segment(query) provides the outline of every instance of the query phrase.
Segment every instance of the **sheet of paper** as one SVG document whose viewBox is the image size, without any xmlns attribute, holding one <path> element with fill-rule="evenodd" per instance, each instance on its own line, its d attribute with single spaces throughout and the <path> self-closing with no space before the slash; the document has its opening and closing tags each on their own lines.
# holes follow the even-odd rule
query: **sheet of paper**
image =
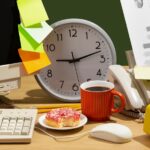
<svg viewBox="0 0 150 150">
<path fill-rule="evenodd" d="M 28 74 L 34 73 L 35 72 L 51 64 L 51 63 L 48 57 L 44 51 L 41 53 L 36 53 L 32 52 L 24 51 L 21 49 L 18 50 L 21 60 L 22 58 L 22 62 Z"/>
<path fill-rule="evenodd" d="M 150 68 L 150 0 L 120 0 L 124 15 L 128 31 L 132 47 L 136 63 L 137 66 L 149 66 Z"/>
<path fill-rule="evenodd" d="M 135 80 L 136 79 L 149 80 L 150 80 L 150 67 L 143 67 L 138 66 L 134 67 Z"/>
<path fill-rule="evenodd" d="M 20 40 L 22 50 L 24 50 L 34 52 L 43 52 L 44 47 L 43 49 L 43 43 L 40 44 L 37 42 L 24 30 L 23 29 L 20 24 L 19 26 L 18 24 L 18 28 Z"/>
<path fill-rule="evenodd" d="M 43 4 L 42 1 L 43 0 L 17 0 L 17 3 L 21 18 L 22 22 L 25 27 L 28 27 L 43 21 L 45 21 L 49 19 Z"/>
<path fill-rule="evenodd" d="M 41 26 L 38 27 L 37 25 L 30 27 L 27 28 L 23 26 L 23 24 L 20 25 L 20 26 L 22 29 L 23 30 L 33 38 L 37 43 L 41 43 L 49 34 L 53 29 L 45 22 L 41 22 Z"/>
</svg>

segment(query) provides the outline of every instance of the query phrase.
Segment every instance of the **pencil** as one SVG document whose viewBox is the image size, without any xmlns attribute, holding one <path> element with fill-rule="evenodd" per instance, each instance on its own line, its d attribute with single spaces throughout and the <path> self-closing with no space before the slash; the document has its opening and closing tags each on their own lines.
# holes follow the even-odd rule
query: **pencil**
<svg viewBox="0 0 150 150">
<path fill-rule="evenodd" d="M 50 111 L 52 109 L 38 109 L 38 113 L 45 113 Z M 72 108 L 76 110 L 81 110 L 81 107 L 77 107 L 79 108 Z"/>
<path fill-rule="evenodd" d="M 41 105 L 33 107 L 33 108 L 40 109 L 50 109 L 57 108 L 66 107 L 77 108 L 81 107 L 81 104 L 79 103 L 70 103 L 72 104 L 68 103 L 70 104 L 66 103 L 68 104 L 62 103 L 64 104 L 53 104 L 45 105 Z"/>
</svg>

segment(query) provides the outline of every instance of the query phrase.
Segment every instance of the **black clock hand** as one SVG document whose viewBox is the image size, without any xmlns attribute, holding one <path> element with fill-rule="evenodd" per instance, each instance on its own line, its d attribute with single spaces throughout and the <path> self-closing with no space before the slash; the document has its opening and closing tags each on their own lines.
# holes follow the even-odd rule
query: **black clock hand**
<svg viewBox="0 0 150 150">
<path fill-rule="evenodd" d="M 69 64 L 71 60 L 71 63 L 73 59 L 58 59 L 55 61 L 65 62 L 69 62 Z"/>
<path fill-rule="evenodd" d="M 88 57 L 97 53 L 101 52 L 102 51 L 98 51 L 91 53 L 81 57 L 72 59 L 58 59 L 55 61 L 67 62 L 72 63 L 77 62 L 84 58 Z"/>
<path fill-rule="evenodd" d="M 81 57 L 71 60 L 67 61 L 70 63 L 78 62 L 79 61 L 84 58 L 88 57 L 97 53 L 101 52 L 102 51 L 97 51 L 92 53 L 91 53 Z"/>
<path fill-rule="evenodd" d="M 79 78 L 78 75 L 76 66 L 75 61 L 73 62 L 74 64 L 75 70 L 78 82 L 80 84 Z M 76 60 L 74 57 L 73 52 L 71 52 L 71 53 L 73 60 Z"/>
</svg>

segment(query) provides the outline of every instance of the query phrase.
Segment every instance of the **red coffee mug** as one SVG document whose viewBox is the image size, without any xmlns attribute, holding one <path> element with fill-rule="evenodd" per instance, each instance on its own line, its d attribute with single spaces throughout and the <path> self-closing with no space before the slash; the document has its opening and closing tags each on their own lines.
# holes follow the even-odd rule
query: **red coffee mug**
<svg viewBox="0 0 150 150">
<path fill-rule="evenodd" d="M 81 105 L 82 113 L 87 116 L 90 120 L 97 121 L 104 121 L 109 120 L 110 116 L 112 113 L 116 113 L 122 111 L 125 106 L 125 98 L 123 94 L 115 90 L 114 89 L 114 84 L 110 82 L 98 80 L 93 80 L 95 81 L 90 81 L 82 83 L 80 86 L 81 101 Z M 114 96 L 118 96 L 121 102 L 121 104 L 118 109 L 114 107 Z"/>
</svg>

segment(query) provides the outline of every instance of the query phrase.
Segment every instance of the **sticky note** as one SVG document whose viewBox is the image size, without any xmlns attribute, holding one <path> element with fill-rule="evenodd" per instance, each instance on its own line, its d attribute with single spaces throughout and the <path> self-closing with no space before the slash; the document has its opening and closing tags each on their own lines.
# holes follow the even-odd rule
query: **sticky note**
<svg viewBox="0 0 150 150">
<path fill-rule="evenodd" d="M 150 80 L 150 65 L 149 67 L 147 66 L 135 66 L 134 69 L 134 73 L 135 79 L 149 80 Z"/>
<path fill-rule="evenodd" d="M 34 52 L 24 51 L 21 49 L 18 50 L 18 51 L 23 64 L 27 73 L 30 74 L 39 70 L 51 64 L 51 63 L 47 55 L 44 51 L 42 53 L 38 53 Z"/>
<path fill-rule="evenodd" d="M 146 110 L 144 120 L 144 124 L 143 129 L 145 133 L 150 134 L 150 104 L 146 106 Z"/>
<path fill-rule="evenodd" d="M 24 26 L 27 27 L 31 26 L 40 22 L 45 21 L 49 19 L 43 4 L 41 0 L 17 0 L 17 3 L 21 18 L 21 20 Z"/>
<path fill-rule="evenodd" d="M 42 24 L 40 23 L 38 23 L 33 25 L 29 27 L 26 28 L 34 28 L 32 27 L 37 28 L 43 27 L 42 26 Z"/>
<path fill-rule="evenodd" d="M 44 47 L 43 49 L 43 43 L 40 43 L 40 44 L 33 39 L 21 26 L 22 25 L 18 25 L 18 28 L 20 40 L 22 50 L 30 51 L 37 52 L 43 52 Z"/>
<path fill-rule="evenodd" d="M 23 31 L 24 30 L 25 33 L 26 31 L 26 35 L 27 34 L 33 38 L 37 43 L 41 43 L 49 34 L 52 30 L 53 30 L 51 26 L 49 26 L 46 22 L 42 22 L 39 24 L 34 25 L 36 26 L 27 27 L 27 28 L 23 26 L 23 24 L 20 25 L 20 29 L 21 27 Z"/>
<path fill-rule="evenodd" d="M 21 49 L 17 50 L 19 51 L 19 55 L 20 53 L 22 58 L 23 55 L 23 60 L 29 61 L 35 59 L 39 59 L 40 57 L 40 53 L 32 52 L 21 51 L 23 50 Z"/>
</svg>

